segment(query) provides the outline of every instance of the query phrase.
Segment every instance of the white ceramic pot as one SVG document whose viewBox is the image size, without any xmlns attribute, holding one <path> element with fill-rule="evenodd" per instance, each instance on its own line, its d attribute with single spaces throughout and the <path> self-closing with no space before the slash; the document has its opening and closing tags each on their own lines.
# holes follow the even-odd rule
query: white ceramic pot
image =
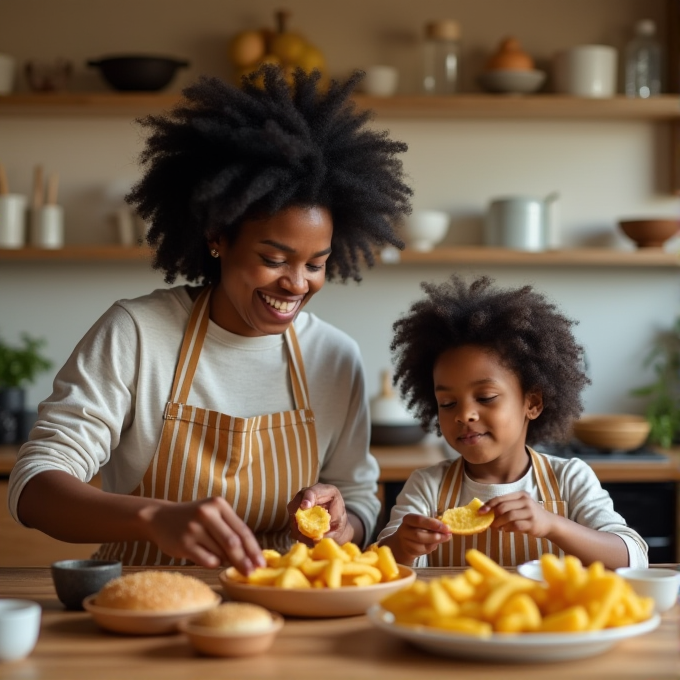
<svg viewBox="0 0 680 680">
<path fill-rule="evenodd" d="M 16 65 L 15 58 L 5 54 L 0 54 L 0 95 L 4 94 L 8 94 L 12 92 L 14 88 Z"/>
<path fill-rule="evenodd" d="M 543 199 L 519 196 L 495 199 L 490 204 L 486 215 L 484 227 L 484 240 L 486 245 L 494 247 L 503 247 L 516 250 L 539 252 L 555 246 L 557 238 L 556 209 L 558 194 L 554 193 Z"/>
<path fill-rule="evenodd" d="M 20 194 L 2 194 L 0 197 L 0 248 L 7 248 L 14 249 L 24 247 L 26 242 L 26 212 L 27 200 L 25 196 Z"/>
</svg>

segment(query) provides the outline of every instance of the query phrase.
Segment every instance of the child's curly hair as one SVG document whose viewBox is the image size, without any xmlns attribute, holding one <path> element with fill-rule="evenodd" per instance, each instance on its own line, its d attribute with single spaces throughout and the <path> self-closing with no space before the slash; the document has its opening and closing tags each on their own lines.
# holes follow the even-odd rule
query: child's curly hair
<svg viewBox="0 0 680 680">
<path fill-rule="evenodd" d="M 485 276 L 475 279 L 469 286 L 459 277 L 455 275 L 440 285 L 421 283 L 427 297 L 412 304 L 408 313 L 393 324 L 394 334 L 391 348 L 395 362 L 394 383 L 400 385 L 401 394 L 426 429 L 432 429 L 433 423 L 438 431 L 438 409 L 434 388 L 433 371 L 436 360 L 445 350 L 466 345 L 474 345 L 489 349 L 499 356 L 503 364 L 517 375 L 524 393 L 534 389 L 540 390 L 543 396 L 543 411 L 539 418 L 528 422 L 527 443 L 561 441 L 569 436 L 571 424 L 582 412 L 581 392 L 590 381 L 583 371 L 583 348 L 576 343 L 570 328 L 577 323 L 558 312 L 556 307 L 529 286 L 506 290 L 493 287 L 493 281 Z"/>
<path fill-rule="evenodd" d="M 390 140 L 387 133 L 365 128 L 372 112 L 357 112 L 349 97 L 364 73 L 357 71 L 345 82 L 332 81 L 324 93 L 319 87 L 320 73 L 296 70 L 292 87 L 286 82 L 279 67 L 268 65 L 243 79 L 241 89 L 213 77 L 204 77 L 183 91 L 184 101 L 167 115 L 149 116 L 138 122 L 152 131 L 140 158 L 147 171 L 125 199 L 151 224 L 146 241 L 155 248 L 154 268 L 165 271 L 165 282 L 172 283 L 179 274 L 191 281 L 206 283 L 220 280 L 219 262 L 209 256 L 207 241 L 222 237 L 233 243 L 245 219 L 274 214 L 290 206 L 321 206 L 328 209 L 333 219 L 332 253 L 326 265 L 326 279 L 360 280 L 359 267 L 362 258 L 368 266 L 374 265 L 374 248 L 388 244 L 404 248 L 393 227 L 404 214 L 409 214 L 412 191 L 404 182 L 402 163 L 395 155 L 407 151 L 406 143 Z"/>
</svg>

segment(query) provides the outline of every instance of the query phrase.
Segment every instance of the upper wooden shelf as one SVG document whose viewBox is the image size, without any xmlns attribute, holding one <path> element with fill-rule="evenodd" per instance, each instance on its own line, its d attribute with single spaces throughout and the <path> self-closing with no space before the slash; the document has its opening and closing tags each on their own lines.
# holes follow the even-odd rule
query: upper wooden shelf
<svg viewBox="0 0 680 680">
<path fill-rule="evenodd" d="M 673 94 L 647 99 L 632 99 L 621 95 L 605 99 L 583 98 L 552 94 L 516 95 L 463 94 L 450 96 L 401 95 L 390 97 L 375 97 L 355 95 L 357 106 L 373 109 L 378 116 L 390 118 L 475 119 L 483 118 L 494 119 L 512 118 L 521 119 L 578 119 L 667 120 L 680 118 L 680 96 Z M 22 93 L 0 96 L 0 116 L 39 116 L 60 114 L 94 116 L 99 115 L 114 115 L 137 116 L 169 109 L 181 100 L 180 93 L 82 92 L 60 93 Z"/>
<path fill-rule="evenodd" d="M 657 249 L 644 249 L 629 251 L 601 248 L 580 248 L 548 251 L 535 253 L 480 246 L 439 247 L 429 252 L 406 251 L 391 251 L 381 259 L 384 266 L 402 265 L 473 264 L 511 266 L 594 266 L 617 267 L 680 267 L 680 255 Z M 28 262 L 33 261 L 74 261 L 87 262 L 123 261 L 151 263 L 151 250 L 146 247 L 107 245 L 74 245 L 58 249 L 25 248 L 21 249 L 0 249 L 0 261 Z"/>
</svg>

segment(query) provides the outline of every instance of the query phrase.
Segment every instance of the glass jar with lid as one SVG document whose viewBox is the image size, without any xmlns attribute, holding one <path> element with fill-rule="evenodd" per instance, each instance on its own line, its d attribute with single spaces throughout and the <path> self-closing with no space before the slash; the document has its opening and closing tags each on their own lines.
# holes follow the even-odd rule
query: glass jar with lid
<svg viewBox="0 0 680 680">
<path fill-rule="evenodd" d="M 448 19 L 428 22 L 425 27 L 425 36 L 423 46 L 423 66 L 422 89 L 427 94 L 439 95 L 454 94 L 460 89 L 460 28 L 458 22 Z"/>
</svg>

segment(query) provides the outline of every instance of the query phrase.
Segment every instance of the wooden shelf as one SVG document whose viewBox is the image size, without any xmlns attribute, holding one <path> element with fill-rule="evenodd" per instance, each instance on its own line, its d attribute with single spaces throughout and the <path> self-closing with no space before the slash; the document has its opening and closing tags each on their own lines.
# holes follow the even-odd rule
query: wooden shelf
<svg viewBox="0 0 680 680">
<path fill-rule="evenodd" d="M 379 117 L 391 118 L 446 119 L 568 119 L 672 120 L 680 118 L 680 96 L 666 95 L 648 99 L 633 99 L 620 95 L 612 98 L 594 99 L 551 94 L 525 95 L 462 94 L 450 96 L 401 95 L 390 97 L 373 97 L 358 94 L 354 98 L 359 108 L 371 108 Z M 61 93 L 22 93 L 0 96 L 0 116 L 41 116 L 59 114 L 94 116 L 100 115 L 135 116 L 169 109 L 181 100 L 181 93 L 87 92 L 65 92 Z"/>
<path fill-rule="evenodd" d="M 548 251 L 535 253 L 480 246 L 438 247 L 428 252 L 419 252 L 406 249 L 402 252 L 389 250 L 390 255 L 382 258 L 382 266 L 468 264 L 511 266 L 594 266 L 617 267 L 664 267 L 671 268 L 680 266 L 680 255 L 658 249 L 643 249 L 632 251 L 598 248 L 585 248 Z M 136 246 L 97 245 L 74 245 L 56 249 L 25 248 L 21 249 L 0 249 L 0 261 L 13 262 L 49 261 L 114 262 L 142 262 L 149 264 L 152 257 L 151 248 Z"/>
<path fill-rule="evenodd" d="M 481 246 L 459 246 L 457 247 L 439 247 L 427 252 L 409 250 L 399 251 L 390 249 L 382 258 L 384 265 L 395 264 L 403 265 L 420 264 L 476 264 L 514 266 L 593 266 L 618 267 L 680 267 L 680 255 L 655 248 L 640 249 L 633 251 L 618 250 L 611 248 L 580 248 L 531 252 Z"/>
<path fill-rule="evenodd" d="M 152 252 L 148 247 L 134 246 L 102 245 L 74 245 L 56 249 L 27 248 L 17 249 L 0 249 L 0 261 L 28 262 L 33 261 L 66 261 L 99 262 L 112 261 L 151 262 Z"/>
</svg>

